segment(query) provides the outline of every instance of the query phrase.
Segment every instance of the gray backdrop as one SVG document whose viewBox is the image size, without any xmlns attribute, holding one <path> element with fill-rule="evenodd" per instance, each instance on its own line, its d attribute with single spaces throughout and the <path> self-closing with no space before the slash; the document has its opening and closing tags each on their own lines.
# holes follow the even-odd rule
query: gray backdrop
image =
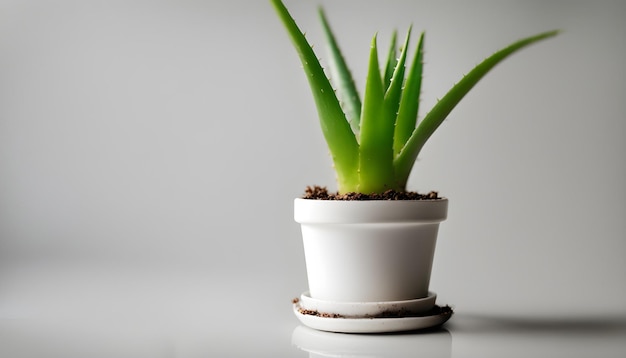
<svg viewBox="0 0 626 358">
<path fill-rule="evenodd" d="M 299 227 L 292 221 L 292 199 L 313 183 L 335 188 L 334 176 L 306 79 L 289 40 L 268 1 L 60 1 L 53 3 L 32 0 L 0 2 L 0 317 L 88 316 L 161 317 L 163 322 L 208 318 L 227 302 L 246 305 L 256 296 L 270 312 L 288 312 L 290 299 L 307 288 Z M 425 147 L 409 181 L 410 190 L 437 191 L 450 199 L 449 219 L 441 226 L 431 288 L 460 312 L 602 316 L 626 313 L 626 160 L 626 67 L 626 4 L 619 1 L 367 1 L 323 1 L 360 89 L 363 85 L 371 35 L 378 31 L 380 48 L 386 48 L 392 28 L 426 30 L 422 115 L 467 71 L 489 54 L 518 38 L 556 28 L 565 30 L 559 37 L 530 47 L 500 65 L 466 97 Z M 316 13 L 317 1 L 287 1 L 287 5 L 324 61 L 323 40 Z M 291 329 L 297 321 L 288 313 L 283 324 Z"/>
</svg>

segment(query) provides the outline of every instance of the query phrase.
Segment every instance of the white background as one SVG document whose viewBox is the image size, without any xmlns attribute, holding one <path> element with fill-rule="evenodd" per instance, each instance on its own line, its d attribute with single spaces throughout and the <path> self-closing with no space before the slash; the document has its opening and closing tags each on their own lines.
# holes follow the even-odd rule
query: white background
<svg viewBox="0 0 626 358">
<path fill-rule="evenodd" d="M 238 306 L 280 314 L 279 325 L 289 332 L 296 323 L 290 312 L 289 300 L 307 288 L 299 227 L 292 220 L 292 201 L 308 185 L 319 184 L 335 189 L 333 172 L 306 79 L 288 38 L 268 1 L 31 1 L 0 1 L 0 319 L 54 317 L 158 317 L 157 322 L 206 322 L 222 307 Z M 565 30 L 559 36 L 526 49 L 499 65 L 465 98 L 426 145 L 410 179 L 409 190 L 436 191 L 450 199 L 450 214 L 440 231 L 431 288 L 460 312 L 496 315 L 545 315 L 587 317 L 626 316 L 626 102 L 626 4 L 619 1 L 367 1 L 322 1 L 360 89 L 363 85 L 371 36 L 378 31 L 380 48 L 386 49 L 391 31 L 397 27 L 401 34 L 413 23 L 415 41 L 420 30 L 426 31 L 422 116 L 460 77 L 489 54 L 519 38 L 552 29 Z M 287 5 L 324 62 L 323 42 L 314 1 L 288 1 Z M 245 323 L 247 315 L 235 311 L 232 316 Z"/>
</svg>

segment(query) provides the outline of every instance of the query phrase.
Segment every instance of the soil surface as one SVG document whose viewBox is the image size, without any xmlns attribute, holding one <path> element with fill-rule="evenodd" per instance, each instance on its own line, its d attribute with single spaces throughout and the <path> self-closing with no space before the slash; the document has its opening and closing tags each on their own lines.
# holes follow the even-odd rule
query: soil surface
<svg viewBox="0 0 626 358">
<path fill-rule="evenodd" d="M 428 200 L 441 199 L 436 191 L 432 191 L 427 194 L 422 194 L 415 192 L 400 192 L 393 190 L 388 190 L 381 194 L 374 193 L 370 194 L 355 193 L 353 192 L 342 194 L 328 192 L 327 187 L 313 186 L 308 186 L 305 191 L 304 195 L 301 197 L 304 199 L 327 200 L 351 200 L 355 201 L 362 200 Z"/>
</svg>

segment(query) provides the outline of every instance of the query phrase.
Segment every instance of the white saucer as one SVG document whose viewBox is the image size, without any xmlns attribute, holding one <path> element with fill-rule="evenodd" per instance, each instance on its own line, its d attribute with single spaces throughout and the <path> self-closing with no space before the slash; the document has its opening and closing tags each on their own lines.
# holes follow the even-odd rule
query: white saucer
<svg viewBox="0 0 626 358">
<path fill-rule="evenodd" d="M 310 314 L 304 314 L 300 312 L 301 308 L 299 303 L 294 303 L 293 308 L 295 314 L 302 324 L 311 328 L 324 331 L 347 333 L 379 333 L 409 331 L 436 327 L 444 323 L 449 320 L 453 313 L 452 309 L 444 309 L 437 306 L 433 309 L 434 313 L 423 316 L 414 316 L 387 318 L 359 318 L 327 317 Z"/>
<path fill-rule="evenodd" d="M 302 309 L 308 311 L 315 311 L 324 316 L 334 316 L 339 315 L 344 318 L 361 318 L 382 317 L 380 316 L 391 317 L 414 316 L 430 310 L 435 306 L 436 296 L 435 292 L 429 292 L 425 298 L 397 301 L 371 302 L 344 302 L 323 300 L 312 298 L 308 292 L 301 293 L 299 304 Z"/>
</svg>

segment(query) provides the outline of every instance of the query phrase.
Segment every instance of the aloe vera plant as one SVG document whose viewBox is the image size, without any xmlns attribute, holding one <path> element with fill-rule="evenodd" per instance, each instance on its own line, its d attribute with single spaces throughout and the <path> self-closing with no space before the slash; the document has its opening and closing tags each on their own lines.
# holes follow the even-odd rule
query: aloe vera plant
<svg viewBox="0 0 626 358">
<path fill-rule="evenodd" d="M 384 192 L 388 190 L 405 191 L 408 178 L 419 153 L 426 142 L 453 109 L 474 86 L 481 79 L 495 66 L 510 55 L 531 44 L 556 35 L 558 31 L 545 32 L 519 40 L 491 55 L 476 66 L 445 94 L 427 114 L 417 123 L 421 89 L 424 33 L 420 35 L 412 63 L 406 64 L 411 32 L 409 27 L 398 57 L 396 33 L 392 36 L 391 45 L 382 71 L 379 61 L 376 35 L 372 38 L 367 77 L 362 101 L 324 13 L 320 7 L 320 18 L 328 44 L 330 59 L 329 67 L 336 89 L 332 85 L 311 46 L 281 0 L 271 0 L 298 53 L 311 88 L 317 109 L 323 134 L 330 150 L 337 176 L 339 193 L 355 192 L 367 194 Z"/>
</svg>

